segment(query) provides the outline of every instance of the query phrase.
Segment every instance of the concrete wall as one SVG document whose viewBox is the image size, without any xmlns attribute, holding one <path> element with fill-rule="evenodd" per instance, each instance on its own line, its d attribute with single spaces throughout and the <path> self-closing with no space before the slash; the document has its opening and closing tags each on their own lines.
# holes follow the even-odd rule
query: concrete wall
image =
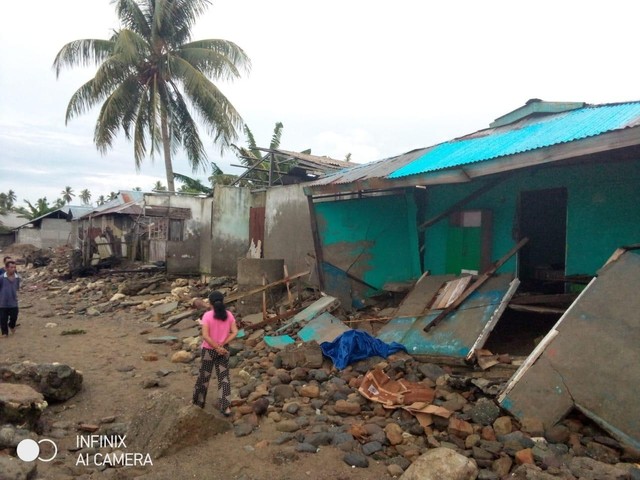
<svg viewBox="0 0 640 480">
<path fill-rule="evenodd" d="M 58 246 L 69 244 L 72 227 L 71 223 L 63 219 L 52 219 L 44 218 L 41 223 L 40 228 L 22 228 L 17 231 L 16 242 L 21 243 L 31 244 L 38 248 L 52 248 Z"/>
<path fill-rule="evenodd" d="M 304 194 L 302 185 L 289 185 L 291 186 L 275 187 L 270 189 L 266 192 L 264 258 L 271 259 L 283 259 L 290 275 L 308 270 L 310 266 L 307 260 L 307 253 L 314 254 L 314 247 L 310 222 L 307 198 Z"/>
<path fill-rule="evenodd" d="M 325 264 L 323 269 L 326 292 L 342 299 L 344 307 L 349 308 L 348 303 L 344 302 L 344 294 L 348 295 L 351 288 L 352 306 L 360 308 L 368 295 L 381 288 L 388 282 L 399 282 L 418 279 L 421 274 L 418 247 L 418 239 L 416 215 L 416 206 L 412 192 L 404 194 L 377 196 L 346 200 L 321 202 L 314 203 Z M 346 276 L 346 272 L 361 281 L 356 282 Z M 363 282 L 375 288 L 366 287 Z"/>
<path fill-rule="evenodd" d="M 567 189 L 568 198 L 567 202 L 566 274 L 594 274 L 617 247 L 640 242 L 640 187 L 640 160 L 622 162 L 582 164 L 531 169 L 520 172 L 465 206 L 464 209 L 487 209 L 493 211 L 492 251 L 494 260 L 506 253 L 516 242 L 513 234 L 517 226 L 517 209 L 520 192 L 563 187 Z M 424 268 L 435 275 L 445 273 L 446 248 L 448 220 L 444 219 L 426 230 Z M 441 212 L 480 187 L 482 183 L 474 182 L 470 185 L 443 185 L 429 188 L 425 217 L 429 218 Z M 516 272 L 515 256 L 501 268 L 501 272 Z"/>
<path fill-rule="evenodd" d="M 167 241 L 166 252 L 167 272 L 174 274 L 200 274 L 202 247 L 201 249 L 202 236 L 209 236 L 210 216 L 210 199 L 185 195 L 145 194 L 144 199 L 145 205 L 178 208 L 185 208 L 191 210 L 191 219 L 184 219 L 184 241 Z"/>
<path fill-rule="evenodd" d="M 217 276 L 237 276 L 237 258 L 245 257 L 249 247 L 249 219 L 251 203 L 251 194 L 248 188 L 216 186 L 211 209 L 211 243 L 202 247 L 210 249 L 211 263 L 202 267 L 202 273 Z"/>
</svg>

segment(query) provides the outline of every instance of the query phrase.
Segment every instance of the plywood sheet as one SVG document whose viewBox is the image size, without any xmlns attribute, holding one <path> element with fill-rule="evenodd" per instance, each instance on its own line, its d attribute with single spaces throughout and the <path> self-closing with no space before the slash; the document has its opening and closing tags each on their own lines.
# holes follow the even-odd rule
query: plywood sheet
<svg viewBox="0 0 640 480">
<path fill-rule="evenodd" d="M 456 275 L 423 275 L 419 280 L 409 294 L 404 298 L 395 314 L 396 317 L 416 317 L 422 315 L 430 305 L 434 297 L 446 282 L 456 279 Z"/>
<path fill-rule="evenodd" d="M 501 405 L 518 417 L 537 417 L 547 426 L 557 423 L 573 405 L 582 410 L 620 440 L 640 449 L 640 404 L 637 400 L 636 386 L 640 384 L 640 371 L 638 367 L 640 338 L 640 296 L 637 291 L 640 284 L 640 254 L 629 251 L 601 269 L 597 278 L 592 281 L 561 318 L 542 343 L 543 347 L 532 355 L 516 374 L 500 398 Z"/>
<path fill-rule="evenodd" d="M 491 329 L 498 319 L 510 297 L 515 291 L 517 284 L 509 273 L 492 277 L 475 292 L 470 295 L 456 310 L 452 312 L 436 327 L 427 333 L 423 329 L 439 314 L 440 310 L 431 311 L 424 315 L 401 317 L 390 320 L 378 333 L 377 338 L 387 342 L 395 341 L 404 345 L 410 354 L 466 358 L 477 348 L 481 348 Z M 444 283 L 450 279 L 442 279 L 449 276 L 430 277 L 436 281 L 430 283 L 432 290 L 428 290 L 423 286 L 423 292 L 433 292 L 429 301 Z M 417 306 L 420 304 L 416 301 L 411 304 Z"/>
</svg>

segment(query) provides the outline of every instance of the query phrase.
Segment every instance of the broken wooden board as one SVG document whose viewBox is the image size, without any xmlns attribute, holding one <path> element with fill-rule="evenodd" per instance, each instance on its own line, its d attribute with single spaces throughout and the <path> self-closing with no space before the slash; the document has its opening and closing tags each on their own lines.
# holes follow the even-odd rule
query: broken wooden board
<svg viewBox="0 0 640 480">
<path fill-rule="evenodd" d="M 420 355 L 456 357 L 469 358 L 477 348 L 481 348 L 506 305 L 509 295 L 513 295 L 518 283 L 513 279 L 511 274 L 502 274 L 490 278 L 477 290 L 470 295 L 456 310 L 451 312 L 437 327 L 426 333 L 423 328 L 439 315 L 440 310 L 432 311 L 426 315 L 415 318 L 395 319 L 388 323 L 380 332 L 377 337 L 385 342 L 396 341 L 404 345 L 409 353 L 413 355 Z M 398 333 L 394 332 L 394 328 L 405 331 L 403 336 L 398 340 Z"/>
<path fill-rule="evenodd" d="M 531 417 L 540 419 L 546 427 L 552 426 L 574 407 L 579 409 L 620 441 L 635 448 L 640 448 L 640 406 L 635 388 L 640 382 L 640 370 L 637 366 L 640 341 L 640 297 L 637 292 L 640 275 L 640 255 L 632 250 L 618 256 L 598 272 L 598 277 L 592 280 L 516 373 L 499 398 L 501 406 L 519 418 Z"/>
<path fill-rule="evenodd" d="M 325 312 L 331 312 L 340 306 L 340 302 L 337 298 L 330 296 L 323 296 L 298 313 L 285 325 L 276 330 L 276 333 L 280 333 L 286 330 L 290 327 L 299 323 L 307 322 L 315 318 Z"/>
<path fill-rule="evenodd" d="M 350 330 L 350 328 L 337 318 L 329 313 L 325 312 L 307 323 L 296 335 L 303 341 L 306 342 L 313 340 L 317 341 L 320 345 L 323 342 L 331 342 L 346 331 Z"/>
<path fill-rule="evenodd" d="M 430 305 L 434 297 L 445 283 L 458 278 L 454 275 L 428 275 L 424 274 L 418 281 L 414 287 L 402 301 L 395 313 L 395 317 L 417 317 L 423 314 Z"/>
<path fill-rule="evenodd" d="M 288 345 L 295 343 L 294 339 L 288 335 L 281 335 L 277 336 L 264 336 L 263 339 L 266 345 L 272 348 L 278 348 L 278 349 L 286 347 Z"/>
<path fill-rule="evenodd" d="M 439 291 L 430 308 L 433 310 L 446 308 L 453 303 L 468 286 L 472 279 L 472 275 L 465 275 L 445 283 Z"/>
</svg>

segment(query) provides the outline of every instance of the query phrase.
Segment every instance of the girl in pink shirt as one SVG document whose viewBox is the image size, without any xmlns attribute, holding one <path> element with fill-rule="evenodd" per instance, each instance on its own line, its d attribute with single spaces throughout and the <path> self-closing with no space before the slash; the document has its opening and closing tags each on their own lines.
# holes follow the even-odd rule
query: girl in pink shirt
<svg viewBox="0 0 640 480">
<path fill-rule="evenodd" d="M 202 316 L 202 333 L 203 341 L 201 347 L 201 366 L 194 390 L 192 404 L 204 408 L 213 367 L 215 367 L 218 384 L 218 394 L 220 410 L 226 416 L 231 415 L 230 404 L 231 391 L 229 375 L 229 353 L 225 346 L 237 336 L 238 331 L 235 319 L 232 313 L 226 309 L 223 301 L 224 297 L 221 292 L 215 291 L 208 295 L 211 309 Z"/>
</svg>

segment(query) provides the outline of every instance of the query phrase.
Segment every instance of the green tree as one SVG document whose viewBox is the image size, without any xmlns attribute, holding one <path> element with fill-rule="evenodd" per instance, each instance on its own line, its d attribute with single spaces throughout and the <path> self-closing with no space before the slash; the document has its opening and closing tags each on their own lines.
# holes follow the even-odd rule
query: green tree
<svg viewBox="0 0 640 480">
<path fill-rule="evenodd" d="M 28 201 L 29 200 L 24 200 L 28 208 L 20 207 L 15 210 L 20 214 L 19 216 L 26 219 L 31 220 L 42 216 L 53 211 L 57 210 L 59 207 L 55 205 L 50 206 L 45 196 L 36 201 L 35 205 Z"/>
<path fill-rule="evenodd" d="M 90 204 L 91 196 L 92 196 L 89 190 L 87 189 L 83 189 L 80 193 L 79 197 L 82 201 L 84 205 L 88 205 Z"/>
<path fill-rule="evenodd" d="M 141 187 L 137 186 L 135 188 L 134 186 L 132 190 L 135 191 L 142 191 Z"/>
<path fill-rule="evenodd" d="M 15 202 L 17 199 L 15 192 L 12 190 L 10 190 L 6 193 L 0 193 L 0 212 L 6 213 L 10 211 L 14 208 Z"/>
<path fill-rule="evenodd" d="M 167 188 L 163 185 L 161 181 L 156 181 L 152 188 L 152 191 L 167 191 Z"/>
<path fill-rule="evenodd" d="M 96 201 L 96 205 L 99 206 L 101 206 L 105 204 L 106 203 L 106 199 L 105 199 L 104 195 L 100 195 L 97 199 Z"/>
<path fill-rule="evenodd" d="M 118 198 L 118 192 L 113 192 L 112 190 L 106 200 L 109 201 L 114 200 Z"/>
<path fill-rule="evenodd" d="M 62 197 L 61 197 L 65 204 L 66 203 L 70 203 L 73 197 L 75 197 L 75 193 L 73 191 L 72 187 L 68 186 L 64 187 L 64 188 L 61 193 Z"/>
<path fill-rule="evenodd" d="M 249 168 L 242 178 L 250 184 L 264 185 L 269 183 L 269 169 L 270 163 L 267 158 L 268 154 L 259 150 L 253 133 L 246 124 L 244 130 L 247 146 L 244 147 L 233 144 L 232 146 L 237 156 L 241 163 Z M 270 150 L 279 149 L 282 136 L 283 126 L 283 122 L 276 122 L 269 146 Z M 280 156 L 275 155 L 277 171 L 282 172 L 287 172 L 291 166 L 286 164 Z"/>
<path fill-rule="evenodd" d="M 135 166 L 139 168 L 144 158 L 149 155 L 153 158 L 162 148 L 168 189 L 174 191 L 172 155 L 178 147 L 182 147 L 194 172 L 206 164 L 206 153 L 199 134 L 199 130 L 191 112 L 195 112 L 222 151 L 235 139 L 242 124 L 241 116 L 213 82 L 240 78 L 241 72 L 250 70 L 250 60 L 242 49 L 230 41 L 215 39 L 191 41 L 192 28 L 196 20 L 211 3 L 207 0 L 113 0 L 121 25 L 108 40 L 92 39 L 77 40 L 66 44 L 58 53 L 53 64 L 57 77 L 64 68 L 95 64 L 98 68 L 95 76 L 76 91 L 71 98 L 66 111 L 66 122 L 102 103 L 95 128 L 94 143 L 103 155 L 110 148 L 119 129 L 123 130 L 126 138 L 133 141 Z"/>
</svg>

